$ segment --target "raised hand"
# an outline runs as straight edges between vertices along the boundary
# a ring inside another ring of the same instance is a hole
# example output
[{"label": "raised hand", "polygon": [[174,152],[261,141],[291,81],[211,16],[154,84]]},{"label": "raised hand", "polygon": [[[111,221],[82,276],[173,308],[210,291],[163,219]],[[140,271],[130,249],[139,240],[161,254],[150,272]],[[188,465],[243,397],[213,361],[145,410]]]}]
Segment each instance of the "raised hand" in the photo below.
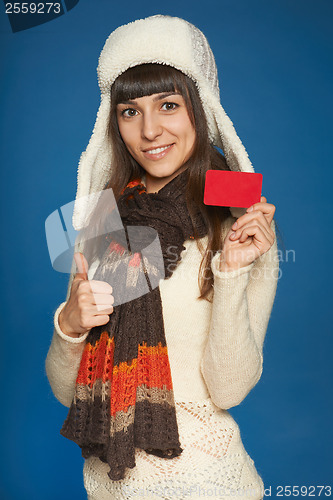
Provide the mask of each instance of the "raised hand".
[{"label": "raised hand", "polygon": [[72,283],[69,299],[59,315],[58,319],[60,328],[65,334],[74,337],[78,337],[88,331],[95,326],[105,325],[109,320],[109,316],[113,311],[114,298],[111,294],[113,288],[107,283],[102,281],[88,280],[88,262],[82,253],[75,253],[74,256],[78,272],[76,273]]},{"label": "raised hand", "polygon": [[275,239],[274,231],[271,228],[271,224],[276,208],[274,205],[267,203],[267,199],[262,196],[260,202],[253,205],[247,209],[246,213],[237,219],[226,236],[221,254],[220,267],[220,271],[231,271],[238,268],[247,266],[260,256],[269,250],[273,244]]}]

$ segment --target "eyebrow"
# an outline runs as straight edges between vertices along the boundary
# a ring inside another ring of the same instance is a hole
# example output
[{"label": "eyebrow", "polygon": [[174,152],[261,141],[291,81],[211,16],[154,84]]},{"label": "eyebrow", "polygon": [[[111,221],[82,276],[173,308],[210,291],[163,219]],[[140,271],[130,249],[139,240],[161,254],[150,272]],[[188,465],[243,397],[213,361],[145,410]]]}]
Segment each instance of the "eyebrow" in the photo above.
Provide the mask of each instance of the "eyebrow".
[{"label": "eyebrow", "polygon": [[[165,92],[167,93],[163,93],[155,97],[154,96],[153,102],[158,102],[156,101],[162,100],[167,97],[174,95],[181,95],[181,93],[177,92]],[[119,104],[131,104],[133,105],[138,104],[135,101],[131,100],[125,100],[118,103]]]}]

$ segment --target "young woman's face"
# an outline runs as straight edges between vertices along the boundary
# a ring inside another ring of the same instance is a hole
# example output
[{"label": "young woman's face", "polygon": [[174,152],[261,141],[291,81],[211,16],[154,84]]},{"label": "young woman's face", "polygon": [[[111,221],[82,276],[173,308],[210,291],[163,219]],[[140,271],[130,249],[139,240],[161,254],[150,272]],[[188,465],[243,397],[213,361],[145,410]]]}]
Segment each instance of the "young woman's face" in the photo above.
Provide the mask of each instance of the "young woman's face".
[{"label": "young woman's face", "polygon": [[183,170],[183,165],[191,157],[196,137],[195,130],[190,120],[184,99],[180,93],[169,92],[146,96],[117,104],[117,117],[120,134],[130,154],[146,171],[147,192],[156,192]]}]

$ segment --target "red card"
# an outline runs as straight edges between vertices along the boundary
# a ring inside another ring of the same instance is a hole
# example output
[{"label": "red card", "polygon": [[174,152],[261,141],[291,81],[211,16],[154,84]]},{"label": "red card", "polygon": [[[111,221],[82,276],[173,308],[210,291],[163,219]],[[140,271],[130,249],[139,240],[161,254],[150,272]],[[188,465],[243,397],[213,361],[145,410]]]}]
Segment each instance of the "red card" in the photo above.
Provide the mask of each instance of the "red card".
[{"label": "red card", "polygon": [[209,205],[232,207],[240,207],[247,208],[255,203],[260,202],[262,185],[262,181],[263,175],[259,173],[229,171],[213,170],[208,170],[206,174],[204,197],[204,204]]}]

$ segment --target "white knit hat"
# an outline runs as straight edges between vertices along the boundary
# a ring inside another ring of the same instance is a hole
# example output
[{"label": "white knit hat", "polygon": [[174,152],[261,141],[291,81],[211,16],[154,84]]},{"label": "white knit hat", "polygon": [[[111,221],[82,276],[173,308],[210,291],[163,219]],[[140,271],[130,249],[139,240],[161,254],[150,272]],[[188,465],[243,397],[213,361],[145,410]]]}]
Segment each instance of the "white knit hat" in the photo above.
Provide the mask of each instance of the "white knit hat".
[{"label": "white knit hat", "polygon": [[[231,122],[220,103],[219,87],[215,60],[207,40],[201,31],[192,24],[180,18],[162,15],[156,15],[121,26],[111,33],[106,41],[100,56],[97,70],[99,86],[101,91],[101,101],[92,135],[86,149],[81,155],[78,168],[77,181],[77,191],[73,216],[73,227],[78,231],[85,227],[103,189],[110,178],[111,170],[111,146],[107,134],[107,128],[110,111],[110,88],[117,77],[129,68],[143,63],[164,63],[181,71],[196,82],[207,120],[210,139],[215,146],[222,148],[229,167],[233,171],[255,172],[246,151]],[[237,209],[231,212],[237,217]]]}]

